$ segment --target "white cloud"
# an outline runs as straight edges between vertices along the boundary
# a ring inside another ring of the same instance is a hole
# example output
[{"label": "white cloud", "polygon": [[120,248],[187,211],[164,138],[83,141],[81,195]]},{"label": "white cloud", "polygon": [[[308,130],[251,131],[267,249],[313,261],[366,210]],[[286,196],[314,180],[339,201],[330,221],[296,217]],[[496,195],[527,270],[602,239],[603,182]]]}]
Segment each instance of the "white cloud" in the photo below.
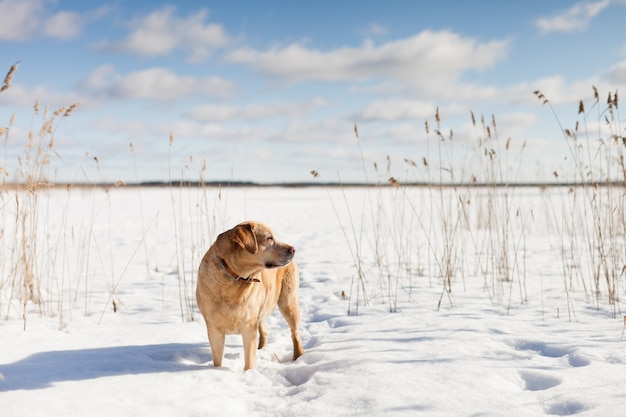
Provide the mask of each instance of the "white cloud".
[{"label": "white cloud", "polygon": [[124,134],[130,136],[139,136],[141,135],[146,136],[151,133],[150,129],[154,125],[150,125],[141,120],[122,121],[122,120],[111,117],[105,117],[107,118],[98,119],[89,126],[98,131],[103,131],[118,134]]},{"label": "white cloud", "polygon": [[63,11],[52,13],[47,9],[45,0],[0,0],[0,41],[21,41],[39,37],[48,37],[58,39],[68,39],[77,37],[81,32],[86,19],[78,13]]},{"label": "white cloud", "polygon": [[610,68],[606,76],[609,83],[617,84],[626,85],[626,60],[616,64]]},{"label": "white cloud", "polygon": [[40,85],[33,87],[29,87],[19,84],[14,84],[7,90],[0,94],[0,104],[5,104],[11,107],[17,107],[32,108],[38,99],[42,107],[49,106],[53,111],[61,107],[65,107],[75,103],[84,103],[84,97],[73,92],[60,92],[52,90],[45,86]]},{"label": "white cloud", "polygon": [[168,69],[160,68],[155,68],[147,70],[131,73],[118,80],[114,85],[112,90],[116,96],[124,98],[132,98],[166,100],[173,100],[197,93],[207,94],[217,96],[225,96],[232,92],[233,88],[232,82],[216,77],[211,77],[200,79],[188,76],[180,77]]},{"label": "white cloud", "polygon": [[226,124],[218,122],[199,122],[187,119],[178,119],[168,128],[174,131],[175,139],[201,139],[217,143],[240,144],[259,144],[264,147],[273,146],[268,143],[314,144],[320,146],[331,143],[337,144],[342,143],[355,143],[353,124],[342,119],[325,119],[321,121],[307,121],[300,119],[295,119],[279,126],[270,126],[259,124],[244,123],[238,124]]},{"label": "white cloud", "polygon": [[267,103],[262,104],[256,103],[239,106],[212,104],[195,107],[188,112],[187,116],[196,121],[209,122],[220,122],[238,120],[254,121],[271,118],[280,117],[300,117],[306,114],[315,108],[322,106],[326,104],[322,98],[317,98],[310,101],[298,103],[279,103],[274,105]]},{"label": "white cloud", "polygon": [[104,96],[127,99],[150,99],[162,101],[170,101],[196,94],[203,94],[212,96],[223,97],[231,95],[236,87],[232,81],[217,77],[196,78],[189,76],[180,76],[168,69],[162,68],[153,68],[122,75],[118,74],[113,67],[106,65],[96,69],[78,84],[80,88],[96,96]]},{"label": "white cloud", "polygon": [[0,40],[23,40],[32,37],[38,29],[40,20],[43,13],[43,2],[36,0],[2,0],[0,3]]},{"label": "white cloud", "polygon": [[599,1],[578,3],[556,15],[548,18],[544,17],[537,19],[536,25],[542,33],[556,32],[564,32],[581,31],[587,28],[590,21],[603,10],[611,4],[611,0],[601,0]]},{"label": "white cloud", "polygon": [[60,39],[71,39],[77,37],[81,32],[83,23],[83,19],[79,14],[72,12],[59,12],[45,21],[43,27],[43,32],[50,37]]},{"label": "white cloud", "polygon": [[387,121],[410,120],[423,120],[430,117],[435,114],[436,106],[429,102],[422,102],[414,100],[386,100],[384,101],[377,101],[370,104],[356,114],[354,119],[364,121]]},{"label": "white cloud", "polygon": [[101,47],[127,52],[144,56],[153,56],[166,55],[179,48],[188,51],[190,61],[202,61],[209,57],[214,50],[230,44],[230,38],[221,25],[213,23],[205,23],[209,13],[203,9],[185,18],[178,17],[175,13],[176,9],[170,5],[162,9],[155,11],[144,17],[133,20],[128,24],[132,30],[128,37],[124,40],[113,44],[103,43]]},{"label": "white cloud", "polygon": [[218,142],[233,143],[247,143],[260,141],[268,136],[268,129],[262,127],[245,125],[236,127],[225,126],[218,123],[198,123],[186,120],[177,120],[173,126],[175,138],[179,138],[204,139]]},{"label": "white cloud", "polygon": [[267,140],[286,143],[286,142],[306,144],[315,144],[320,145],[324,144],[355,143],[354,128],[354,123],[340,117],[313,121],[298,119],[292,120],[279,130],[272,132],[267,138]]},{"label": "white cloud", "polygon": [[479,71],[492,68],[508,54],[509,41],[493,41],[482,44],[471,38],[465,38],[447,31],[436,32],[425,31],[412,37],[375,45],[372,41],[367,41],[359,47],[345,47],[329,51],[314,50],[298,43],[265,51],[260,51],[249,48],[240,48],[226,55],[227,61],[249,65],[264,75],[292,82],[313,81],[361,81],[380,77],[401,79],[424,85],[440,82],[448,82],[456,80],[465,71]]},{"label": "white cloud", "polygon": [[588,79],[579,81],[574,83],[568,83],[564,77],[560,76],[551,76],[536,79],[531,82],[524,82],[513,85],[500,92],[501,96],[505,98],[506,102],[514,105],[531,106],[542,106],[542,99],[538,99],[534,92],[539,91],[554,105],[572,104],[572,109],[576,110],[579,100],[585,98],[591,90],[591,85],[597,84],[597,80]]},{"label": "white cloud", "polygon": [[388,31],[386,27],[376,22],[373,22],[369,24],[364,32],[366,36],[372,36],[374,37],[386,35],[388,34]]},{"label": "white cloud", "polygon": [[110,65],[102,65],[94,70],[89,74],[79,83],[79,88],[92,91],[102,91],[107,89],[115,80],[118,76],[114,67]]}]

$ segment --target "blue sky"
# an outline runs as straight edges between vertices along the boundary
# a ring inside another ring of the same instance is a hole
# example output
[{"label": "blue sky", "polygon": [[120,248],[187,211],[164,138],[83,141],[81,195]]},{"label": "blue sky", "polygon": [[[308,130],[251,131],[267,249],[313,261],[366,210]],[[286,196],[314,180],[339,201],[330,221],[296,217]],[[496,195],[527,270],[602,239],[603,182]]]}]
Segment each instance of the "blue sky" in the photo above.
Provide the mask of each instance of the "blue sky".
[{"label": "blue sky", "polygon": [[[492,2],[344,1],[294,2],[128,1],[0,0],[0,70],[5,71],[20,61],[10,87],[0,94],[0,126],[10,127],[0,154],[5,179],[17,178],[30,130],[38,134],[45,114],[32,110],[36,100],[53,110],[76,103],[81,105],[56,127],[53,152],[45,172],[49,180],[78,182],[167,180],[182,177],[211,180],[231,179],[264,182],[313,181],[310,171],[317,170],[326,181],[384,180],[391,175],[401,180],[422,180],[444,172],[458,180],[486,176],[484,148],[495,149],[499,169],[507,180],[550,180],[554,171],[561,172],[561,179],[572,173],[570,152],[559,127],[574,128],[580,99],[589,110],[594,103],[592,85],[598,89],[602,101],[587,120],[591,133],[583,135],[593,143],[612,134],[602,123],[608,92],[626,91],[626,4],[625,0]],[[496,131],[488,141],[486,130],[472,125],[471,112],[490,123],[495,115]],[[550,100],[558,118],[532,94],[540,89]],[[626,122],[620,114],[610,128],[623,131]],[[444,141],[435,135],[437,107]],[[599,151],[590,160],[600,167],[606,161]]]}]

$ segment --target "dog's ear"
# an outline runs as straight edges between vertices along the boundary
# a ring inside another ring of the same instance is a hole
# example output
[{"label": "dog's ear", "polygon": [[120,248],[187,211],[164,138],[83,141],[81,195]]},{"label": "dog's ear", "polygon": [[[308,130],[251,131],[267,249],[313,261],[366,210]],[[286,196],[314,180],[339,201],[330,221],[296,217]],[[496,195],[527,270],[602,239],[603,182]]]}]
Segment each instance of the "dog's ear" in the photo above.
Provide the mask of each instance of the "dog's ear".
[{"label": "dog's ear", "polygon": [[230,238],[248,252],[255,255],[258,251],[258,245],[250,223],[244,223],[239,225],[232,229],[230,234]]}]

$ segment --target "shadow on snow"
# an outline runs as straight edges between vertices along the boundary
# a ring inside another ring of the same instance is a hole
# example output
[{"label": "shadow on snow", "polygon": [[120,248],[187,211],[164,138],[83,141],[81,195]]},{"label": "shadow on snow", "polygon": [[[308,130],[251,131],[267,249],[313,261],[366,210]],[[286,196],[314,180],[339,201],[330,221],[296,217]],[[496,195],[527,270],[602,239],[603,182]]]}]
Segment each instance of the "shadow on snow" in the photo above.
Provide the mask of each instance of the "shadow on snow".
[{"label": "shadow on snow", "polygon": [[15,390],[29,390],[47,388],[55,382],[78,381],[114,376],[168,372],[179,372],[201,370],[206,370],[211,357],[206,344],[172,344],[129,346],[43,352],[37,353],[10,364],[0,364],[0,374],[4,379],[0,381],[0,392]]}]

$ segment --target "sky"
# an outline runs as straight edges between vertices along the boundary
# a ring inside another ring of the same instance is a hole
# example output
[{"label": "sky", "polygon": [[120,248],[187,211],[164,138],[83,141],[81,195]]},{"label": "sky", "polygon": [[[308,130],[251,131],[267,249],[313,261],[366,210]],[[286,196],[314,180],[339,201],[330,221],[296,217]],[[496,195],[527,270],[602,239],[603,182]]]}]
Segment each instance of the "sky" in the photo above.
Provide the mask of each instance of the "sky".
[{"label": "sky", "polygon": [[[574,175],[575,146],[563,136],[562,129],[574,129],[577,121],[587,128],[576,136],[579,142],[592,144],[584,162],[598,171],[618,157],[596,145],[614,134],[623,136],[626,123],[618,108],[609,124],[605,123],[608,93],[626,91],[626,0],[495,2],[438,1],[348,2],[158,1],[0,0],[0,71],[5,74],[19,62],[8,89],[0,93],[0,126],[8,127],[3,135],[0,162],[5,181],[17,180],[33,172],[29,131],[48,156],[41,173],[47,180],[67,182],[167,181],[179,178],[250,181],[262,183],[313,181],[386,181],[390,176],[405,181],[483,179],[495,173],[505,181],[542,181]],[[54,111],[78,104],[68,117],[56,117],[53,132],[41,135],[41,128]],[[550,102],[543,105],[534,92],[539,90]],[[583,100],[586,112],[578,116],[579,101]],[[594,108],[594,86],[601,98]]]}]

